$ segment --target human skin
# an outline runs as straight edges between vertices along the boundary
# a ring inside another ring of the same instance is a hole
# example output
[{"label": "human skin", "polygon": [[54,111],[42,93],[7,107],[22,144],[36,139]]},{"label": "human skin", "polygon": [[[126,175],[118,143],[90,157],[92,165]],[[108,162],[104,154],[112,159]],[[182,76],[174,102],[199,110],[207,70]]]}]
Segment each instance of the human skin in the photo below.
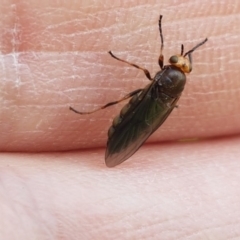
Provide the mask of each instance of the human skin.
[{"label": "human skin", "polygon": [[[240,237],[240,138],[239,103],[240,97],[239,64],[240,54],[239,5],[233,0],[219,3],[212,1],[188,1],[176,3],[167,1],[150,1],[146,4],[139,1],[125,1],[119,5],[100,1],[51,3],[42,1],[19,1],[15,5],[8,1],[2,1],[0,23],[1,28],[0,127],[1,131],[0,148],[0,239],[139,239],[236,239]],[[69,111],[69,106],[86,111],[120,98],[125,94],[149,83],[142,72],[113,59],[106,53],[111,49],[117,56],[148,68],[152,75],[160,69],[157,64],[160,42],[157,22],[159,14],[163,14],[164,53],[166,65],[171,54],[179,53],[181,42],[187,51],[208,36],[208,42],[193,53],[193,71],[187,78],[187,84],[178,105],[166,122],[133,157],[118,167],[109,169],[104,164],[104,147],[107,141],[106,134],[112,118],[117,114],[122,106],[111,107],[92,115],[82,116]],[[183,139],[195,139],[196,141],[176,141]]]}]

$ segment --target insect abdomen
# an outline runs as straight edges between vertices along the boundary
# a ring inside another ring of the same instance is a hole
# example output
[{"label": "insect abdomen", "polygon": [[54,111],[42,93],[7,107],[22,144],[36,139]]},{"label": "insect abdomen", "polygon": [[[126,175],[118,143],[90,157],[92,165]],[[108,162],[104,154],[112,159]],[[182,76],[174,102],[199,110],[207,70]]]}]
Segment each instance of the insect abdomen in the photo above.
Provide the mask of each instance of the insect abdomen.
[{"label": "insect abdomen", "polygon": [[108,139],[110,139],[113,134],[114,134],[115,130],[122,121],[127,113],[128,113],[130,108],[134,105],[136,105],[137,102],[139,102],[139,94],[137,94],[133,96],[126,105],[124,105],[120,112],[120,114],[115,117],[112,122],[112,126],[109,128],[108,133]]}]

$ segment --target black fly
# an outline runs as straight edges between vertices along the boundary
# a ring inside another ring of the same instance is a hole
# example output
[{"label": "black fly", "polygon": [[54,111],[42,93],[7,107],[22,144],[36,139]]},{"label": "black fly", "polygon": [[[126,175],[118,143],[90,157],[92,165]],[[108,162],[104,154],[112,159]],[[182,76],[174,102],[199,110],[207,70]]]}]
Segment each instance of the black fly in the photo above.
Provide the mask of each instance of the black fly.
[{"label": "black fly", "polygon": [[114,118],[112,125],[109,129],[107,147],[105,155],[105,162],[108,167],[113,167],[121,163],[126,160],[138,150],[144,142],[148,139],[150,135],[160,127],[175,107],[180,97],[186,82],[186,77],[185,73],[190,73],[192,69],[192,52],[206,42],[207,38],[198,44],[193,48],[184,54],[184,46],[181,44],[181,53],[170,57],[169,61],[169,65],[164,66],[164,57],[162,53],[164,45],[163,42],[162,25],[162,15],[160,15],[159,22],[159,27],[161,43],[160,54],[158,61],[161,70],[152,78],[148,70],[137,65],[121,59],[117,57],[110,51],[109,54],[117,60],[128,64],[143,71],[145,75],[151,82],[143,89],[138,89],[128,94],[118,101],[111,102],[99,108],[89,112],[80,112],[70,107],[71,110],[79,114],[90,114],[97,111],[118,103],[129,98],[131,98],[129,102],[122,108],[119,115]]}]

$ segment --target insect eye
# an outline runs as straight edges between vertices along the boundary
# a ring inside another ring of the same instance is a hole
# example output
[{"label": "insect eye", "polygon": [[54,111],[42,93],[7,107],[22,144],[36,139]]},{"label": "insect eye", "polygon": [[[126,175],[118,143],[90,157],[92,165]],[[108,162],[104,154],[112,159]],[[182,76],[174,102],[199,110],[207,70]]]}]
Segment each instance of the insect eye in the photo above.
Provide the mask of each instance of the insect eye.
[{"label": "insect eye", "polygon": [[176,64],[178,61],[178,56],[172,56],[169,60],[170,63],[172,64]]}]

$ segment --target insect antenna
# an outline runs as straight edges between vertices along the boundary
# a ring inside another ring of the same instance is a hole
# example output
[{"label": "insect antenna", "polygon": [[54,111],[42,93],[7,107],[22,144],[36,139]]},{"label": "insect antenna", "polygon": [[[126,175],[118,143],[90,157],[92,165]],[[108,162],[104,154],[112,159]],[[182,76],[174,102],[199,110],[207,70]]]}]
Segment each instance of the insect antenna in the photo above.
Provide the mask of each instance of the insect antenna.
[{"label": "insect antenna", "polygon": [[184,52],[184,46],[185,45],[181,44],[181,54],[180,55],[182,56]]},{"label": "insect antenna", "polygon": [[198,44],[193,48],[184,54],[184,57],[190,54],[199,47],[205,43],[208,39],[206,37],[206,39]]},{"label": "insect antenna", "polygon": [[206,37],[206,39],[198,44],[190,50],[184,54],[184,56],[185,58],[188,54],[189,60],[189,61],[192,65],[192,58],[191,53],[206,42],[208,40]]}]

